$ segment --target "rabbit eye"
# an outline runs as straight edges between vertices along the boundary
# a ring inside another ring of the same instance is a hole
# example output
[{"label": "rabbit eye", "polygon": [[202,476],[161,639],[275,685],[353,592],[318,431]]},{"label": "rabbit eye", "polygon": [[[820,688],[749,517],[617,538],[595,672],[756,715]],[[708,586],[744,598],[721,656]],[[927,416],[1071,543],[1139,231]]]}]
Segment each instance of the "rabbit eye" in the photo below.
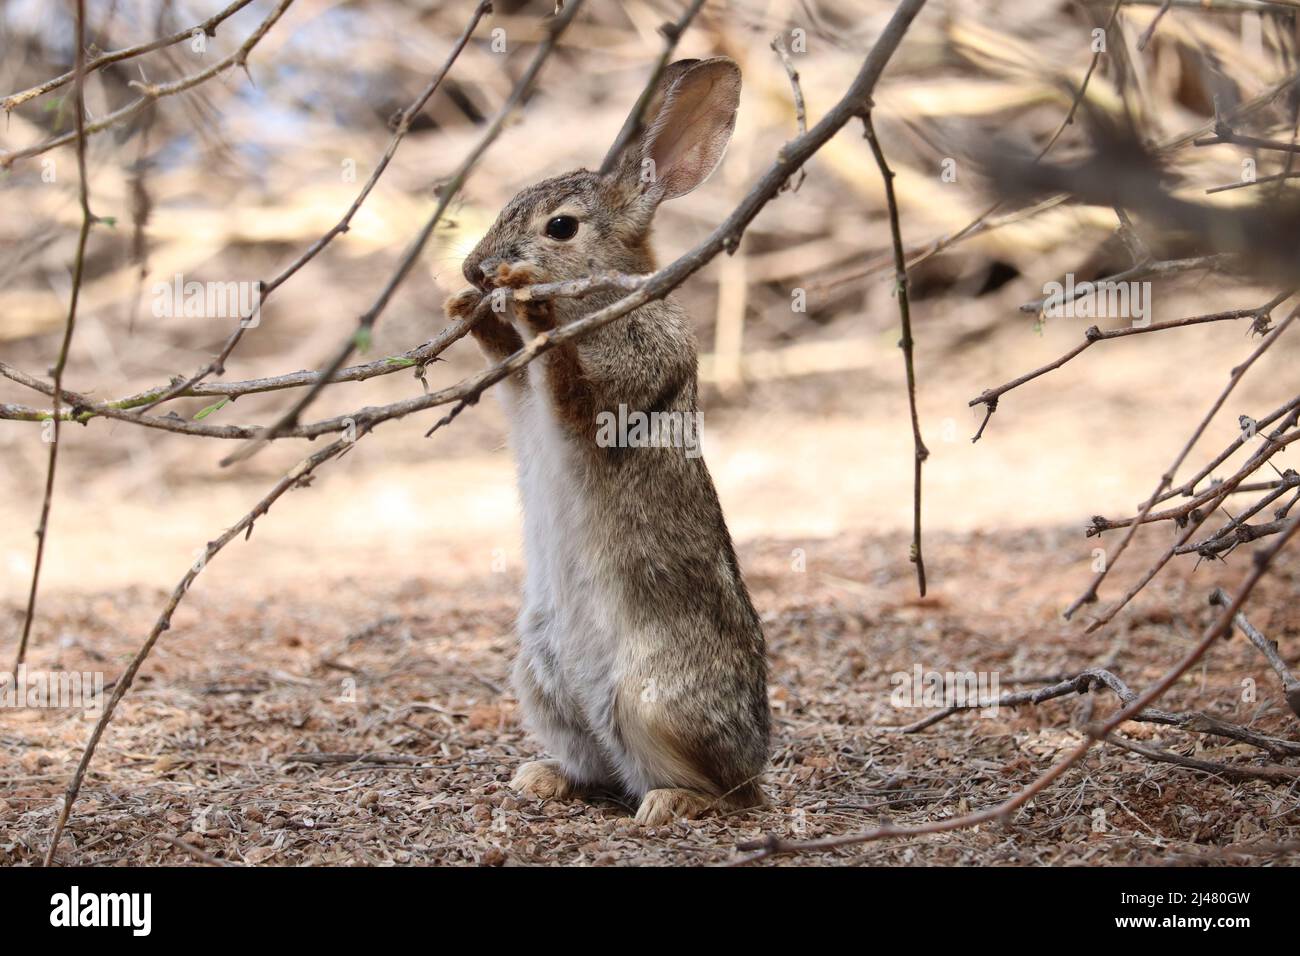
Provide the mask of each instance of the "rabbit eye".
[{"label": "rabbit eye", "polygon": [[577,234],[579,223],[577,218],[569,215],[553,216],[547,223],[545,229],[546,236],[561,241],[567,241]]}]

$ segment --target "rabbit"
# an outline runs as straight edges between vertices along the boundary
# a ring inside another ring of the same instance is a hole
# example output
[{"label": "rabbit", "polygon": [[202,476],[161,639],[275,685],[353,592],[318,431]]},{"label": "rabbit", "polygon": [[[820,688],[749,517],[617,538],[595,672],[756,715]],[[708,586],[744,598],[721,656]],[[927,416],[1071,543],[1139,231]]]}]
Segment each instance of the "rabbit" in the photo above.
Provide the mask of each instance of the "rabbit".
[{"label": "rabbit", "polygon": [[[689,316],[667,298],[647,304],[576,341],[562,344],[513,374],[497,389],[508,417],[523,506],[526,570],[513,683],[525,724],[555,759],[525,763],[509,784],[514,790],[543,799],[614,793],[637,802],[636,821],[651,827],[712,810],[744,809],[765,802],[759,779],[768,759],[770,727],[765,647],[761,624],[744,584],[715,488],[699,451],[672,445],[606,447],[597,424],[620,410],[697,416],[697,348]],[[699,187],[720,161],[733,129],[740,94],[740,70],[731,59],[680,60],[666,68],[647,106],[642,133],[622,151],[609,175],[580,169],[528,187],[513,199],[462,265],[469,287],[447,300],[448,317],[467,317],[491,290],[578,278],[608,271],[642,274],[656,270],[649,239],[658,204]],[[604,292],[577,299],[515,302],[510,312],[486,310],[470,331],[490,365],[508,356],[536,335],[614,302],[623,292]]]}]

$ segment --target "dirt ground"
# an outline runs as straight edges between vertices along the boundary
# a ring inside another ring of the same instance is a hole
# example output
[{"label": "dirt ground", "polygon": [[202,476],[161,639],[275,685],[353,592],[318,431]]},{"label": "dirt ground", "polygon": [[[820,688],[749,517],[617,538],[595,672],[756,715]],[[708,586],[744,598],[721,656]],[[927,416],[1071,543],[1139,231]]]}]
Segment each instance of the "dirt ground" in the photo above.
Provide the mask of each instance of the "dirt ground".
[{"label": "dirt ground", "polygon": [[[417,574],[379,588],[348,579],[329,582],[326,602],[290,592],[248,602],[211,589],[195,595],[125,701],[87,778],[60,859],[86,865],[213,862],[280,864],[727,864],[744,858],[736,845],[772,835],[803,839],[937,819],[992,804],[1032,780],[1081,737],[1080,725],[1113,709],[1114,699],[1098,693],[983,716],[962,713],[913,736],[891,730],[929,712],[894,707],[891,676],[915,669],[998,672],[1003,691],[1028,687],[1103,661],[1135,688],[1157,677],[1210,619],[1200,581],[1185,568],[1145,596],[1113,635],[1084,637],[1060,622],[1073,530],[1007,534],[942,534],[929,541],[934,592],[918,602],[907,566],[890,558],[907,543],[902,535],[842,536],[791,558],[806,542],[771,540],[749,544],[741,552],[771,646],[775,754],[764,782],[772,804],[761,810],[643,831],[623,805],[520,800],[505,786],[516,765],[534,755],[507,687],[517,576],[491,574],[448,588]],[[854,847],[822,856],[825,862],[888,864],[1259,863],[1291,859],[1300,828],[1295,786],[1213,778],[1106,746],[1093,753],[1003,826]],[[91,720],[75,712],[24,711],[6,718],[0,796],[0,862],[23,865],[37,858]],[[1165,698],[1168,710],[1201,710],[1269,734],[1294,737],[1295,723],[1260,655],[1240,636],[1222,644]],[[52,615],[60,640],[38,645],[32,666],[118,671],[164,594],[148,588],[61,601]],[[1260,762],[1252,748],[1135,722],[1122,735],[1188,755],[1248,767]],[[1294,567],[1265,584],[1254,624],[1286,643],[1300,637]],[[1243,700],[1247,680],[1258,682],[1258,701]],[[775,863],[809,863],[818,857],[782,856]]]}]

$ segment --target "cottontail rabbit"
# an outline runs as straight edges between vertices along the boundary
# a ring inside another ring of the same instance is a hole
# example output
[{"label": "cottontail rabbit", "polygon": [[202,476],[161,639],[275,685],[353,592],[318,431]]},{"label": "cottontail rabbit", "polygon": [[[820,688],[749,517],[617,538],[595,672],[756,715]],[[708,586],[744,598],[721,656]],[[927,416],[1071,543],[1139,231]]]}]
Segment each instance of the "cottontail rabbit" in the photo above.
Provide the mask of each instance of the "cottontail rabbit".
[{"label": "cottontail rabbit", "polygon": [[[763,802],[758,780],[768,757],[769,719],[763,634],[740,573],[712,480],[697,450],[679,441],[609,441],[611,422],[659,412],[659,422],[698,422],[696,345],[689,317],[675,302],[655,301],[577,341],[558,346],[501,384],[523,499],[527,572],[513,681],[527,724],[556,759],[523,764],[510,786],[538,797],[565,798],[604,789],[637,799],[637,820],[651,826],[714,808],[733,809]],[[683,195],[702,183],[718,164],[734,126],[741,72],[729,58],[671,63],[646,111],[644,129],[607,176],[582,169],[540,183],[516,195],[463,265],[472,286],[447,301],[448,315],[466,317],[491,289],[571,279],[602,272],[647,273],[656,269],[648,238],[658,203]],[[513,315],[486,314],[471,330],[490,363],[519,350],[524,340],[616,301],[624,293],[601,293],[578,299],[514,303]]]}]

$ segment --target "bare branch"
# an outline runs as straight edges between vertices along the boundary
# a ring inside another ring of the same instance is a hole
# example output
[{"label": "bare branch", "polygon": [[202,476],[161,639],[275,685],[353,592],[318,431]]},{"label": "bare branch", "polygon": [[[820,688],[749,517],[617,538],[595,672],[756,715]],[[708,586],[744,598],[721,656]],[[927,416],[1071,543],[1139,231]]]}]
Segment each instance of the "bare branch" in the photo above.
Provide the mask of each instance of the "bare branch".
[{"label": "bare branch", "polygon": [[[189,568],[173,590],[167,603],[144,643],[132,658],[122,675],[114,684],[113,692],[98,719],[63,798],[44,859],[44,866],[52,865],[57,848],[82,784],[86,771],[107,726],[142,665],[163,633],[170,629],[172,616],[194,581],[215,555],[242,533],[251,534],[254,523],[286,492],[293,488],[308,485],[316,467],[350,449],[352,442],[339,439],[305,459],[284,475],[250,512],[206,546],[203,555]],[[358,439],[366,433],[358,430]]]},{"label": "bare branch", "polygon": [[[395,118],[393,134],[385,151],[358,195],[340,220],[272,280],[260,284],[257,309],[261,307],[272,293],[323,250],[337,236],[349,230],[351,221],[384,173],[415,118],[419,114],[445,78],[484,15],[492,10],[491,0],[480,0],[442,66],[412,103]],[[189,378],[170,386],[145,404],[143,410],[147,411],[161,403],[184,394],[210,375],[223,373],[225,364],[248,328],[247,317],[241,317],[241,321],[214,359]]]},{"label": "bare branch", "polygon": [[291,4],[294,0],[282,0],[275,9],[236,51],[201,72],[168,83],[156,84],[132,83],[143,94],[123,107],[97,120],[69,133],[54,137],[29,147],[9,152],[0,153],[0,170],[6,169],[19,159],[28,158],[76,141],[82,136],[97,133],[142,113],[162,98],[190,90],[233,66],[244,66],[251,51]]},{"label": "bare branch", "polygon": [[53,416],[46,477],[39,523],[36,531],[37,545],[27,603],[13,667],[14,681],[24,662],[34,619],[53,496],[60,436],[59,395],[76,324],[77,312],[85,266],[85,255],[89,232],[96,219],[90,210],[86,162],[86,136],[84,91],[85,67],[85,1],[77,0],[74,63],[74,123],[79,181],[78,190],[81,218],[74,261],[68,313],[58,357],[52,371]]},{"label": "bare branch", "polygon": [[[249,4],[253,0],[236,0],[227,7],[210,17],[190,27],[161,38],[119,50],[101,54],[85,62],[83,68],[84,76],[110,65],[179,43],[190,38],[200,31],[207,37],[214,37],[218,25]],[[60,87],[74,80],[76,73],[75,69],[28,89],[9,95],[0,101],[0,108],[7,113],[28,101]]]},{"label": "bare branch", "polygon": [[907,390],[914,449],[913,500],[913,536],[910,559],[916,566],[919,593],[924,598],[927,590],[921,537],[922,467],[929,454],[921,434],[916,399],[916,385],[907,273],[897,204],[893,184],[894,174],[888,166],[875,131],[870,108],[863,115],[864,132],[881,173],[884,184],[895,264],[895,289],[901,320],[902,336],[899,344],[904,353]]},{"label": "bare branch", "polygon": [[[1246,372],[1277,340],[1294,321],[1300,309],[1291,312],[1260,344],[1243,363],[1233,370],[1229,382],[1208,411],[1172,464],[1161,477],[1160,481],[1143,508],[1103,570],[1097,572],[1087,590],[1066,609],[1064,616],[1068,619],[1084,604],[1094,602],[1101,584],[1122,555],[1142,522],[1158,501],[1161,494],[1172,485],[1176,473]],[[1106,623],[1129,601],[1136,591],[1131,591],[1129,595],[1111,608],[1089,626],[1090,632]],[[1149,573],[1144,580],[1150,580]]]},{"label": "bare branch", "polygon": [[359,346],[369,341],[374,326],[394,294],[416,262],[450,202],[463,185],[473,167],[499,135],[509,117],[531,88],[543,65],[557,46],[560,37],[572,21],[581,7],[583,0],[571,0],[562,13],[548,24],[547,34],[526,70],[482,136],[447,182],[440,187],[438,204],[404,255],[373,305],[358,319],[356,328],[341,345],[316,382],[311,385],[300,399],[261,435],[221,461],[223,467],[249,458],[269,442],[297,424],[302,413]]},{"label": "bare branch", "polygon": [[681,17],[675,22],[666,22],[658,28],[665,41],[664,48],[642,91],[601,164],[600,171],[601,175],[609,174],[628,145],[639,135],[643,125],[644,115],[655,95],[660,77],[669,64],[680,38],[703,6],[704,0],[691,0]]},{"label": "bare branch", "polygon": [[[787,50],[782,35],[778,35],[773,40],[770,46],[778,55],[791,83],[798,135],[803,135],[807,130],[807,118],[805,102],[799,75]],[[791,184],[787,181],[787,187],[793,192],[797,192],[806,178],[806,170],[801,168],[797,179]]]},{"label": "bare branch", "polygon": [[[1281,681],[1287,704],[1296,716],[1300,718],[1300,679],[1295,678],[1279,654],[1277,643],[1270,640],[1249,622],[1244,613],[1238,612],[1233,619],[1234,623],[1264,656]],[[1210,603],[1221,607],[1228,602],[1229,597],[1223,589],[1216,588],[1210,598]]]}]

